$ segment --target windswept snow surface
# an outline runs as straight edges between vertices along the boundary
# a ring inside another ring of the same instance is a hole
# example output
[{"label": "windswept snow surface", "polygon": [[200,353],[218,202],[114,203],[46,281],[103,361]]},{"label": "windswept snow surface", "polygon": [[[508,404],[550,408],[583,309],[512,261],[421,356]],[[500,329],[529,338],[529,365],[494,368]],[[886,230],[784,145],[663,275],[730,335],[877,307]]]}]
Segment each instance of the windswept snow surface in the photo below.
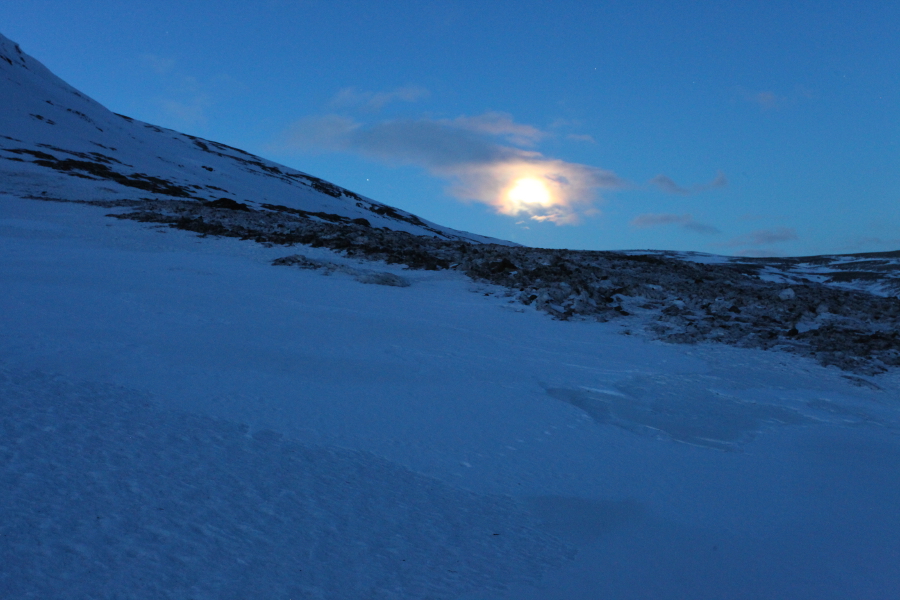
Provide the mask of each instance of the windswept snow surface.
[{"label": "windswept snow surface", "polygon": [[[559,322],[506,296],[505,289],[477,285],[459,274],[351,261],[323,249],[286,249],[108,218],[98,207],[0,196],[0,596],[7,598],[362,598],[478,600],[592,600],[599,598],[891,599],[900,587],[900,428],[897,373],[862,379],[793,355],[715,345],[667,345],[626,334],[619,323]],[[364,272],[392,272],[412,284],[407,287],[364,284],[357,279]],[[271,261],[300,251],[322,269],[273,268]]]}]

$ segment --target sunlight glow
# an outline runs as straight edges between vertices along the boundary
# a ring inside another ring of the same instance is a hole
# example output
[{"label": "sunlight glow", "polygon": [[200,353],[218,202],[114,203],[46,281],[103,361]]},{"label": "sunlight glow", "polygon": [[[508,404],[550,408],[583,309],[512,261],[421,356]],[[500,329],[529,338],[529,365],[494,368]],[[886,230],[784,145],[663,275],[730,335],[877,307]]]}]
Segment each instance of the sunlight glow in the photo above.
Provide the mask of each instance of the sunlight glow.
[{"label": "sunlight glow", "polygon": [[533,208],[550,206],[554,201],[546,185],[541,181],[535,178],[529,177],[517,179],[511,188],[506,194],[506,198],[515,212],[523,210],[528,211]]},{"label": "sunlight glow", "polygon": [[587,166],[546,158],[537,153],[521,151],[514,157],[483,164],[470,164],[445,174],[455,179],[456,185],[448,191],[461,199],[470,199],[492,205],[498,214],[531,221],[552,223],[556,225],[577,225],[582,217],[595,216],[600,212],[593,206],[598,200],[594,190],[621,188],[623,183],[613,173]]}]

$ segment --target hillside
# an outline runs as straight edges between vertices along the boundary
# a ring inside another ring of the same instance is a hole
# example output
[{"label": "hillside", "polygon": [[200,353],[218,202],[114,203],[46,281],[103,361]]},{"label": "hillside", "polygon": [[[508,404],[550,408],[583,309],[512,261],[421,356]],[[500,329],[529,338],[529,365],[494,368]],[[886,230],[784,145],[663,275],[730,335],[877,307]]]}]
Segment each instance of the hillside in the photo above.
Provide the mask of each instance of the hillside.
[{"label": "hillside", "polygon": [[277,205],[329,222],[366,222],[372,226],[443,238],[476,241],[499,241],[446,228],[362,196],[334,184],[266,160],[230,146],[148,124],[113,113],[55,76],[36,60],[23,53],[15,43],[0,35],[0,105],[0,170],[7,190],[15,190],[18,195],[54,198],[65,188],[65,200],[109,201],[143,199],[178,199],[200,202],[248,203],[252,206]]}]

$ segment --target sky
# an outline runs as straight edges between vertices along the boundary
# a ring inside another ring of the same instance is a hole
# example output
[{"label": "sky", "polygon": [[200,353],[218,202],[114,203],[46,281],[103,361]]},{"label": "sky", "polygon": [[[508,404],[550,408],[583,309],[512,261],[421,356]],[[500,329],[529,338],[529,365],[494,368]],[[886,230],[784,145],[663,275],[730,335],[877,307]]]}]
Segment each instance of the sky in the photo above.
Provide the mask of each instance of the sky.
[{"label": "sky", "polygon": [[900,4],[893,2],[597,2],[436,2],[204,1],[152,2],[0,0],[0,31],[73,86],[120,114],[239,147],[447,226],[536,246],[604,250],[653,248],[754,256],[900,250],[900,78],[898,74]]}]

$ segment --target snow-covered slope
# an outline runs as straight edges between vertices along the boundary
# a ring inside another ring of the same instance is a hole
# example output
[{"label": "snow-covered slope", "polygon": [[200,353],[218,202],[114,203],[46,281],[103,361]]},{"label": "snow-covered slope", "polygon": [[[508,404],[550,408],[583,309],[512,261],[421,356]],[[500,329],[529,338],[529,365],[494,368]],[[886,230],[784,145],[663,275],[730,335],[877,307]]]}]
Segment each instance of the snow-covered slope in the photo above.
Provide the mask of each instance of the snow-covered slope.
[{"label": "snow-covered slope", "polygon": [[[105,218],[94,206],[0,197],[0,598],[253,598],[515,600],[790,598],[798,600],[890,599],[900,586],[900,416],[897,372],[862,378],[796,355],[719,345],[668,345],[627,334],[630,321],[561,321],[513,301],[504,287],[477,284],[453,270],[419,271],[346,259],[323,248],[302,251],[319,269],[272,267],[284,248]],[[361,283],[359,272],[389,272],[410,282],[407,287]]]},{"label": "snow-covered slope", "polygon": [[126,198],[189,199],[213,201],[223,198],[256,206],[266,204],[300,210],[330,218],[362,219],[374,226],[441,238],[500,243],[504,242],[443,227],[322,180],[225,145],[145,123],[113,113],[61,80],[10,40],[0,35],[0,171],[5,190],[25,195],[53,196],[65,188],[68,199],[105,200]]}]

